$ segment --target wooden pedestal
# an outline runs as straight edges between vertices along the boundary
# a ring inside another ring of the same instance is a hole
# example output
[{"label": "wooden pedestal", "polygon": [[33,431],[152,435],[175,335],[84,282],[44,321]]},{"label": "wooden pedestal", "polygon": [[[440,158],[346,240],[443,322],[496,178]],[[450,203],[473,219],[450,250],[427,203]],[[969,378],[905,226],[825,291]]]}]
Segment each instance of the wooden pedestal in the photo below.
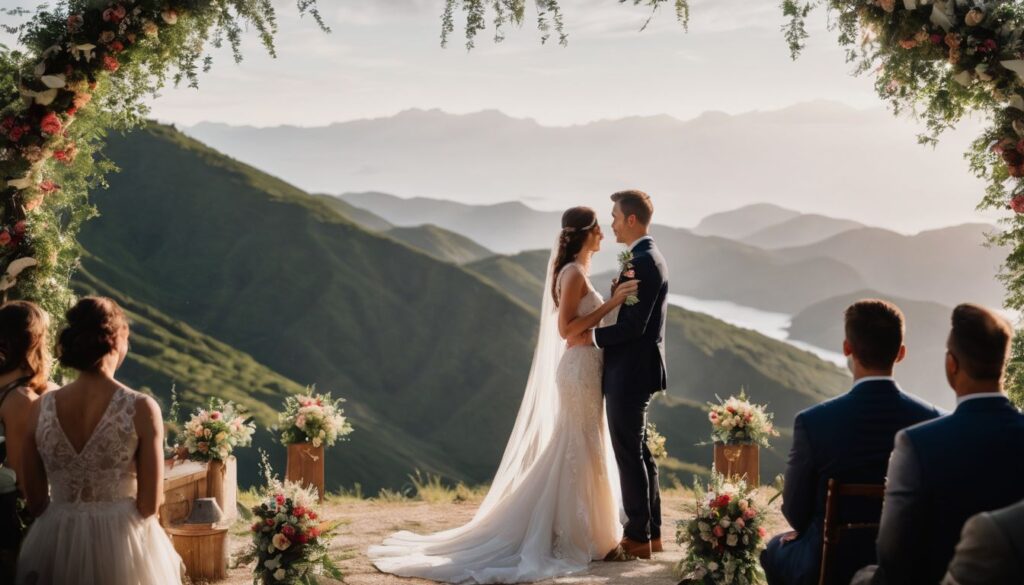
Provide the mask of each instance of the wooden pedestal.
[{"label": "wooden pedestal", "polygon": [[312,485],[316,487],[321,503],[323,499],[325,479],[324,446],[314,447],[309,443],[288,444],[288,456],[286,472],[286,480],[297,482],[307,486]]},{"label": "wooden pedestal", "polygon": [[164,501],[159,510],[159,519],[162,526],[166,528],[172,524],[181,523],[190,515],[193,501],[199,498],[207,497],[207,468],[205,464],[190,461],[166,466],[164,474]]},{"label": "wooden pedestal", "polygon": [[225,461],[209,461],[207,471],[207,497],[214,497],[223,513],[221,522],[228,523],[237,518],[237,461],[233,456]]},{"label": "wooden pedestal", "polygon": [[755,487],[759,485],[759,449],[757,445],[748,444],[742,445],[727,445],[720,443],[714,443],[714,465],[715,471],[729,478],[738,476],[744,478],[748,486]]},{"label": "wooden pedestal", "polygon": [[172,539],[175,548],[185,564],[187,576],[193,581],[212,581],[225,579],[227,575],[227,528],[211,527],[207,525],[195,525],[179,524],[166,528]]}]

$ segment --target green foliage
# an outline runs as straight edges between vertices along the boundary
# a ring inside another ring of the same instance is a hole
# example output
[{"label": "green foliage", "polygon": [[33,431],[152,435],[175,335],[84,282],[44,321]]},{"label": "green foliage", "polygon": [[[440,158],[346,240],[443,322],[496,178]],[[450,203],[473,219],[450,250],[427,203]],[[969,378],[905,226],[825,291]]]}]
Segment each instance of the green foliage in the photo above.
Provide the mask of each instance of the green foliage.
[{"label": "green foliage", "polygon": [[[499,43],[505,39],[505,26],[521,26],[525,18],[527,0],[446,0],[442,15],[441,45],[446,48],[449,39],[455,29],[456,12],[461,10],[465,18],[464,34],[467,51],[475,46],[476,35],[487,28],[487,15],[489,9],[493,14],[491,21],[494,31],[494,42]],[[535,0],[536,18],[536,25],[541,35],[541,43],[545,43],[556,34],[560,45],[565,46],[568,42],[568,34],[565,29],[565,22],[559,0]],[[690,10],[688,0],[617,0],[621,4],[631,4],[635,6],[647,6],[650,10],[650,15],[639,30],[645,30],[660,6],[672,2],[677,19],[685,30],[689,23]]]}]

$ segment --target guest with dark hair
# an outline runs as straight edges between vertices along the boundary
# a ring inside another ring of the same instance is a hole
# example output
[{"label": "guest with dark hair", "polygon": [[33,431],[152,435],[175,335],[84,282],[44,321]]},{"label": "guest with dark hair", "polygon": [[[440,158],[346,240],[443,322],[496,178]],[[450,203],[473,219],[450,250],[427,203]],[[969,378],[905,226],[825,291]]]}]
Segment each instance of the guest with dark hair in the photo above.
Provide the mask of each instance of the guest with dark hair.
[{"label": "guest with dark hair", "polygon": [[[845,311],[845,339],[842,346],[854,378],[853,387],[845,394],[799,413],[794,421],[794,438],[786,470],[782,510],[793,531],[774,537],[760,557],[769,585],[809,585],[818,583],[822,550],[822,536],[828,480],[833,479],[843,483],[883,484],[887,462],[897,432],[905,427],[940,416],[938,409],[902,391],[893,377],[894,366],[907,354],[903,342],[905,326],[902,312],[895,305],[881,300],[869,299],[855,302]],[[846,584],[859,567],[874,562],[874,541],[869,537],[847,539],[835,559],[829,582]],[[879,504],[851,501],[845,508],[843,521],[876,522],[881,512]]]},{"label": "guest with dark hair", "polygon": [[38,516],[25,539],[18,559],[17,584],[79,585],[129,582],[140,585],[164,585],[181,583],[181,560],[156,518],[163,487],[163,428],[159,405],[151,398],[124,386],[114,376],[128,352],[129,325],[125,313],[112,299],[86,296],[66,313],[67,324],[57,340],[60,363],[80,373],[69,385],[48,393],[34,404],[24,459],[25,490],[30,510]]},{"label": "guest with dark hair", "polygon": [[22,477],[21,458],[28,431],[28,417],[34,401],[49,388],[49,375],[51,363],[48,331],[50,318],[36,304],[24,301],[14,301],[0,305],[0,583],[13,582],[15,561],[23,530],[18,511],[19,489]]},{"label": "guest with dark hair", "polygon": [[953,311],[945,364],[947,379],[957,397],[957,407],[951,415],[903,430],[898,434],[888,468],[884,503],[877,543],[878,565],[867,567],[856,575],[854,584],[934,585],[943,579],[966,520],[976,514],[1008,506],[1024,498],[1024,416],[1011,404],[1003,390],[1004,373],[1014,332],[1007,322],[991,311],[973,304],[961,304]]}]

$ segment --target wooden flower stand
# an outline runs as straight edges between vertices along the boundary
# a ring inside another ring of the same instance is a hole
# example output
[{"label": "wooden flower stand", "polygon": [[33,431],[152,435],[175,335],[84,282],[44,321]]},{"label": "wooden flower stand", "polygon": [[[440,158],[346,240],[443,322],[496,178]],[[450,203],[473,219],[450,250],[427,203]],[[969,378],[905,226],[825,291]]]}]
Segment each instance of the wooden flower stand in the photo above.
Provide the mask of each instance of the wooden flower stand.
[{"label": "wooden flower stand", "polygon": [[223,514],[222,522],[229,523],[237,517],[237,460],[233,456],[224,462],[215,460],[209,462],[207,470],[207,497],[214,497]]},{"label": "wooden flower stand", "polygon": [[728,478],[737,477],[744,478],[748,486],[755,487],[760,485],[759,476],[759,449],[757,445],[749,444],[728,445],[721,443],[714,443],[714,470]]},{"label": "wooden flower stand", "polygon": [[159,517],[161,525],[166,528],[172,524],[183,522],[191,512],[193,503],[197,498],[207,497],[208,484],[207,477],[208,468],[205,464],[191,461],[180,463],[175,461],[165,463],[164,484],[164,501],[159,510]]},{"label": "wooden flower stand", "polygon": [[186,574],[192,582],[224,580],[227,576],[228,528],[208,525],[177,524],[166,528],[176,550],[181,557],[186,568]]},{"label": "wooden flower stand", "polygon": [[286,479],[307,486],[315,486],[318,492],[319,501],[323,501],[325,479],[324,446],[315,447],[310,443],[297,443],[288,445],[288,454],[286,472]]}]

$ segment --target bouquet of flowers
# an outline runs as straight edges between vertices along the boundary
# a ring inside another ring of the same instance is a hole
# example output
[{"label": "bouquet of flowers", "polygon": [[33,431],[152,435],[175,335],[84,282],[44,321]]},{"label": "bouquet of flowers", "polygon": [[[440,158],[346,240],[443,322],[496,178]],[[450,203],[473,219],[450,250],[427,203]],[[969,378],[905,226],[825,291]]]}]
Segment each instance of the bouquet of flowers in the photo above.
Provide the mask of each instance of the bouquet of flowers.
[{"label": "bouquet of flowers", "polygon": [[742,444],[756,444],[762,447],[768,447],[768,438],[774,436],[779,436],[773,425],[773,414],[766,412],[764,405],[755,405],[750,402],[743,391],[738,397],[731,397],[724,401],[720,399],[718,404],[709,403],[710,408],[709,419],[712,425],[712,441],[729,445]]},{"label": "bouquet of flowers", "polygon": [[351,433],[353,429],[340,406],[345,400],[340,398],[332,401],[330,394],[311,394],[287,397],[285,401],[285,411],[279,415],[279,425],[281,429],[281,440],[285,445],[298,443],[311,442],[314,447],[331,446],[339,439]]},{"label": "bouquet of flowers", "polygon": [[181,446],[182,457],[197,461],[227,460],[235,447],[250,446],[255,427],[252,422],[246,423],[247,413],[233,403],[212,398],[207,409],[198,409],[185,424],[182,434],[184,441]]},{"label": "bouquet of flowers", "polygon": [[327,575],[335,579],[342,579],[341,572],[328,555],[331,526],[323,522],[318,511],[318,495],[315,488],[288,481],[282,482],[271,474],[264,455],[264,471],[268,483],[261,491],[259,504],[251,509],[256,521],[251,525],[252,543],[238,558],[239,565],[257,561],[253,570],[254,583],[262,585],[282,584],[293,585],[315,583],[315,575]]},{"label": "bouquet of flowers", "polygon": [[703,495],[697,497],[695,518],[677,522],[677,543],[685,546],[687,553],[676,568],[682,579],[681,584],[717,585],[721,584],[752,585],[764,578],[759,561],[759,551],[763,548],[766,531],[763,525],[766,515],[755,503],[744,482],[728,483],[720,474],[714,474],[706,491],[695,482],[695,492]]},{"label": "bouquet of flowers", "polygon": [[[626,250],[621,252],[618,258],[620,266],[620,282],[624,279],[629,280],[636,279],[635,270],[632,263],[633,257],[632,251]],[[623,303],[627,306],[631,306],[639,303],[639,298],[635,295],[629,295]]]},{"label": "bouquet of flowers", "polygon": [[666,448],[666,438],[658,432],[654,423],[648,422],[646,428],[646,442],[654,460],[664,460],[669,456]]}]

